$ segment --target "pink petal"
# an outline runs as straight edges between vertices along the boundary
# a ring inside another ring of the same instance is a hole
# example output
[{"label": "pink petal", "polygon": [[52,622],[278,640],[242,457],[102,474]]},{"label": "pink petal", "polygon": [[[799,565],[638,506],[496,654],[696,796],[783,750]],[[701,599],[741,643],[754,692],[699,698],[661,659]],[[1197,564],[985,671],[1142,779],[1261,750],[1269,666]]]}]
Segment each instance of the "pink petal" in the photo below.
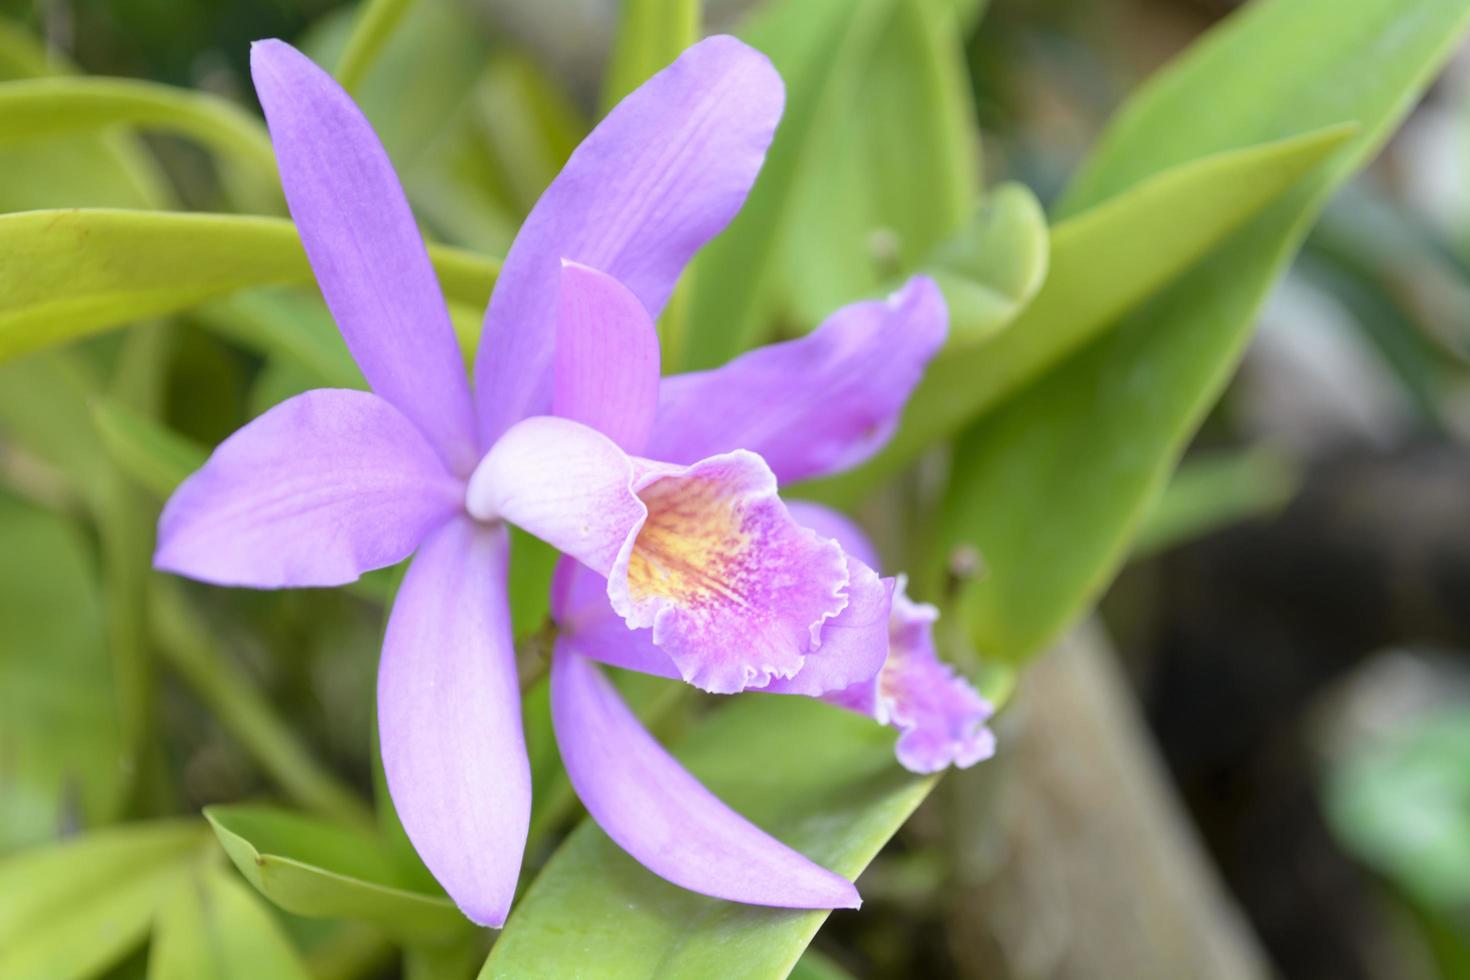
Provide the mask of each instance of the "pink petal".
[{"label": "pink petal", "polygon": [[647,441],[657,408],[660,367],[658,339],[654,324],[637,298],[615,279],[587,266],[565,261],[562,268],[557,313],[553,414],[586,424],[603,433],[628,452],[639,453]]},{"label": "pink petal", "polygon": [[860,685],[826,696],[826,700],[870,715],[900,731],[895,753],[907,769],[921,773],[936,772],[952,764],[964,769],[991,756],[995,750],[994,734],[984,725],[994,710],[963,677],[938,658],[933,640],[933,625],[939,613],[932,605],[914,603],[905,596],[901,577],[893,600],[889,655],[875,683]]},{"label": "pink petal", "polygon": [[822,536],[836,540],[845,553],[874,569],[882,568],[882,564],[876,549],[866,534],[851,518],[831,508],[805,500],[789,500],[787,506],[794,520]]},{"label": "pink petal", "polygon": [[684,888],[729,901],[788,908],[856,908],[861,902],[852,884],[766,834],[715,797],[649,735],[603,675],[585,658],[561,648],[554,657],[551,677],[553,717],[560,751],[570,779],[590,814],[616,843],[651,871]]},{"label": "pink petal", "polygon": [[386,781],[401,823],[424,863],[468,917],[481,925],[500,927],[507,916],[519,873],[528,830],[531,796],[530,771],[521,726],[519,693],[506,590],[508,535],[503,528],[489,528],[458,518],[427,539],[405,576],[387,625],[378,679],[379,730]]},{"label": "pink petal", "polygon": [[712,37],[695,45],[621,102],[579,147],[528,217],[508,254],[489,307],[475,370],[481,437],[487,446],[518,420],[551,410],[555,293],[563,257],[599,269],[626,285],[652,317],[658,316],[690,256],[729,223],[742,204],[763,161],[784,102],[781,80],[764,56],[731,37]]},{"label": "pink petal", "polygon": [[252,73],[277,156],[286,198],[322,293],[349,348],[371,387],[418,426],[459,475],[466,475],[475,462],[474,420],[463,361],[423,241],[388,157],[361,111],[331,77],[284,41],[268,40],[252,45]]},{"label": "pink petal", "polygon": [[942,345],[947,332],[947,309],[937,287],[926,277],[916,277],[889,299],[861,302],[840,309],[807,337],[754,350],[715,370],[670,377],[662,382],[657,420],[646,453],[655,458],[684,463],[742,447],[763,456],[783,484],[851,468],[875,453],[890,438],[909,396],[931,358]]},{"label": "pink petal", "polygon": [[794,674],[821,640],[822,626],[847,605],[848,569],[840,547],[795,524],[777,495],[775,478],[757,455],[737,451],[680,468],[624,455],[607,437],[567,419],[533,418],[517,424],[496,443],[471,478],[467,501],[471,513],[483,520],[502,518],[539,537],[606,577],[611,604],[631,628],[652,628],[653,642],[673,660],[686,680],[711,692],[730,693]]},{"label": "pink petal", "polygon": [[231,436],[172,496],[160,517],[155,567],[217,584],[266,588],[339,585],[406,558],[429,531],[460,509],[462,490],[418,429],[389,403],[368,392],[326,389],[304,393],[279,404]]},{"label": "pink petal", "polygon": [[849,555],[847,560],[850,577],[847,607],[823,625],[820,647],[807,655],[800,669],[790,678],[775,678],[761,690],[771,693],[819,696],[832,691],[841,691],[857,683],[871,682],[882,668],[889,654],[889,622],[893,579],[880,579],[873,570]]},{"label": "pink petal", "polygon": [[563,643],[586,657],[619,668],[672,679],[682,679],[679,670],[666,653],[654,645],[651,629],[630,629],[612,607],[607,595],[607,579],[574,560],[562,558],[553,579],[551,611]]}]

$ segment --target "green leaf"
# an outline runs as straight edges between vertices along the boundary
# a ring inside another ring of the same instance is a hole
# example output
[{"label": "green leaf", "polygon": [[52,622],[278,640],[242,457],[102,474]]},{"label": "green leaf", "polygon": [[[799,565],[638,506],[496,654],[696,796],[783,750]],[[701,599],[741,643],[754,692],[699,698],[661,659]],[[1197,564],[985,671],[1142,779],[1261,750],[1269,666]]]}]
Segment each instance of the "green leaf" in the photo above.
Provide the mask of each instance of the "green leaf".
[{"label": "green leaf", "polygon": [[[1172,168],[1052,228],[1047,276],[1030,304],[1006,328],[984,344],[965,344],[960,332],[931,365],[906,410],[900,429],[882,453],[858,472],[829,481],[821,495],[835,503],[852,504],[879,480],[901,469],[925,449],[996,406],[1117,322],[1119,316],[1177,277],[1343,145],[1354,130],[1338,124],[1304,135],[1206,157]],[[997,241],[992,248],[1004,255],[1009,246]]]},{"label": "green leaf", "polygon": [[92,406],[94,420],[101,443],[118,469],[160,499],[167,498],[184,479],[203,464],[208,454],[205,448],[159,423],[107,399],[99,399]]},{"label": "green leaf", "polygon": [[141,507],[110,465],[102,449],[89,407],[102,391],[100,383],[76,352],[50,351],[13,363],[0,363],[0,426],[16,444],[57,468],[66,488],[85,505],[99,532],[106,599],[107,645],[113,666],[111,687],[118,706],[121,735],[117,748],[123,769],[132,776],[138,770],[133,757],[143,744],[152,721],[152,674],[138,616],[143,579],[152,545],[152,514]]},{"label": "green leaf", "polygon": [[276,980],[308,980],[310,973],[271,912],[238,879],[214,866],[182,880],[161,910],[150,950],[147,980],[254,980],[261,977]]},{"label": "green leaf", "polygon": [[851,980],[851,975],[830,959],[810,948],[802,957],[790,974],[790,980]]},{"label": "green leaf", "polygon": [[[874,34],[853,65],[847,104],[831,101],[823,105],[808,138],[811,146],[782,215],[779,236],[777,315],[798,326],[815,325],[843,304],[872,294],[893,278],[914,271],[934,249],[963,227],[974,211],[981,174],[978,139],[968,76],[952,10],[932,0],[891,0],[874,6]],[[748,345],[766,338],[754,333],[745,338]]]},{"label": "green leaf", "polygon": [[0,632],[0,852],[52,839],[74,824],[90,826],[116,816],[126,784],[124,754],[118,751],[120,724],[112,689],[112,665],[108,654],[95,562],[79,528],[64,518],[0,494],[0,622],[6,624]]},{"label": "green leaf", "polygon": [[969,217],[979,174],[977,143],[960,47],[950,11],[924,0],[785,0],[765,6],[742,35],[771,58],[786,84],[787,108],[763,169],[740,215],[700,256],[682,345],[682,368],[708,368],[769,337],[778,312],[806,329],[842,303],[870,293],[896,276],[912,269]]},{"label": "green leaf", "polygon": [[0,82],[0,116],[6,123],[0,130],[0,143],[6,144],[77,131],[93,131],[124,124],[157,129],[191,138],[222,154],[246,163],[275,182],[275,159],[266,130],[259,120],[234,104],[216,96],[138,80],[63,76]]},{"label": "green leaf", "polygon": [[[254,286],[310,281],[311,274],[293,224],[283,219],[215,214],[158,213],[115,210],[30,211],[0,218],[0,360],[143,318],[177,312],[216,297]],[[494,261],[438,245],[429,249],[449,301],[482,310],[499,267]],[[471,350],[476,338],[460,337]]]},{"label": "green leaf", "polygon": [[359,12],[335,72],[338,81],[349,93],[357,88],[399,24],[414,5],[415,0],[364,0],[359,6]]},{"label": "green leaf", "polygon": [[601,106],[604,113],[658,71],[671,63],[681,53],[700,38],[700,0],[622,0],[620,17],[601,94]]},{"label": "green leaf", "polygon": [[1457,916],[1470,900],[1470,710],[1442,707],[1348,744],[1349,751],[1329,768],[1325,797],[1327,816],[1334,833],[1350,853],[1391,880],[1426,908]]},{"label": "green leaf", "polygon": [[199,822],[192,821],[140,824],[97,832],[70,842],[23,852],[0,862],[0,962],[0,975],[10,980],[63,980],[92,976],[143,941],[161,903],[170,895],[208,846],[208,833]]},{"label": "green leaf", "polygon": [[1019,184],[1000,184],[988,195],[967,224],[936,251],[923,270],[934,278],[944,293],[950,316],[950,343],[957,345],[983,342],[1007,327],[1031,302],[1046,279],[1049,257],[1048,229],[1042,208],[1030,190]]},{"label": "green leaf", "polygon": [[212,332],[229,339],[275,362],[284,362],[300,369],[319,386],[367,389],[367,385],[329,311],[316,291],[290,287],[247,290],[207,302],[193,310],[192,319]]},{"label": "green leaf", "polygon": [[[1331,0],[1271,0],[1245,8],[1147,86],[1125,110],[1067,198],[1069,209],[1085,208],[1183,160],[1356,117],[1361,125],[1353,141],[1182,277],[1090,348],[1064,362],[969,431],[956,447],[951,489],[941,518],[944,543],[978,548],[991,573],[962,593],[960,610],[979,650],[1011,660],[1040,650],[1103,590],[1126,553],[1128,541],[1164,484],[1186,442],[1232,373],[1264,296],[1286,266],[1325,200],[1377,147],[1441,66],[1470,18],[1467,0],[1364,0],[1346,7]],[[1020,323],[1001,337],[1019,336]]]},{"label": "green leaf", "polygon": [[266,806],[230,805],[206,807],[205,814],[234,865],[261,893],[283,909],[307,917],[349,918],[374,923],[404,942],[432,944],[451,940],[472,927],[446,896],[418,891],[390,858],[382,839],[356,828]]},{"label": "green leaf", "polygon": [[1295,493],[1301,477],[1297,465],[1277,451],[1265,447],[1241,451],[1209,454],[1187,460],[1176,472],[1139,529],[1130,555],[1135,559],[1184,543],[1239,521],[1269,514],[1283,507]]},{"label": "green leaf", "polygon": [[[717,976],[782,977],[790,971],[828,913],[760,908],[706,898],[666,883],[628,857],[590,821],[585,821],[556,853],[513,912],[480,977],[575,976],[586,978],[647,976],[699,978]],[[867,719],[810,699],[746,695],[709,717],[680,747],[679,758],[730,805],[821,864],[849,876],[856,876],[914,809],[935,781],[905,772],[894,762],[891,733]]]},{"label": "green leaf", "polygon": [[[162,174],[136,139],[121,133],[61,135],[0,148],[0,212],[64,206],[153,207],[169,199],[169,191]],[[40,41],[8,26],[0,19],[0,82],[68,73],[71,68]]]}]

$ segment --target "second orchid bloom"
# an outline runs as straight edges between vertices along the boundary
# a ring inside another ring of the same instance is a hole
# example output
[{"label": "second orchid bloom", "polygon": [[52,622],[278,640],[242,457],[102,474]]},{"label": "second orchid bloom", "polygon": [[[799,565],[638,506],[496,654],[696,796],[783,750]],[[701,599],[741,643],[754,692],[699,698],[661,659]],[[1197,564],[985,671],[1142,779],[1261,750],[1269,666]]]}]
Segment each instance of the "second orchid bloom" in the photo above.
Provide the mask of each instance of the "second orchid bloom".
[{"label": "second orchid bloom", "polygon": [[677,885],[738,902],[801,908],[856,906],[853,884],[771,838],[712,796],[646,733],[593,661],[669,676],[719,694],[753,690],[821,697],[900,728],[899,759],[920,772],[989,755],[988,706],[933,656],[930,608],[911,604],[893,580],[880,578],[870,546],[839,514],[781,501],[777,484],[843,470],[864,460],[887,440],[914,385],[946,336],[945,304],[933,282],[917,276],[891,297],[843,307],[807,338],[754,351],[717,370],[661,379],[654,321],[691,256],[734,217],[757,175],[783,108],[782,82],[763,55],[728,37],[700,42],[619,104],[576,151],[520,229],[490,299],[471,388],[422,238],[386,154],[352,99],[318,67],[282,41],[257,43],[252,69],[277,154],[286,197],[323,295],[372,392],[318,389],[283,402],[226,440],[171,499],[160,522],[156,566],[208,582],[262,588],[340,585],[412,555],[386,630],[377,686],[381,749],[389,789],[403,826],[430,871],[471,920],[498,927],[508,915],[526,842],[531,791],[508,606],[508,523],[520,526],[563,552],[552,604],[560,632],[552,664],[553,717],[567,772],[593,818],[636,859]]}]

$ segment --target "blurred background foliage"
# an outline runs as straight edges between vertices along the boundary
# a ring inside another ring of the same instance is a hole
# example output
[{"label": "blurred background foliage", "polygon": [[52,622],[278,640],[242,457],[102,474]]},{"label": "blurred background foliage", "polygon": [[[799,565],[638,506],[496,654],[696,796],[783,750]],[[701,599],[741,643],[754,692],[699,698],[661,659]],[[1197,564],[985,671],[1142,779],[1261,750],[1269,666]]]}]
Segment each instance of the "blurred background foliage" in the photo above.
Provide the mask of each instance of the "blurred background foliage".
[{"label": "blurred background foliage", "polygon": [[[773,56],[791,91],[785,123],[745,213],[697,262],[660,325],[667,370],[708,367],[752,345],[805,331],[836,306],[923,267],[944,283],[956,334],[890,451],[856,475],[806,490],[855,508],[923,598],[943,603],[945,651],[1001,701],[1001,758],[939,784],[903,777],[881,736],[845,720],[745,699],[723,712],[653,682],[624,679],[639,711],[741,810],[852,873],[919,807],[862,878],[863,911],[824,918],[724,910],[660,892],[577,816],[545,723],[545,687],[527,692],[537,800],[528,873],[547,867],[484,975],[557,975],[592,962],[611,975],[782,975],[900,977],[1285,976],[1391,978],[1470,976],[1470,63],[1459,53],[1426,92],[1465,16],[1457,4],[1272,0],[1247,27],[1190,48],[1237,7],[1228,0],[712,0],[704,5],[604,0],[424,0],[353,5],[324,0],[0,0],[0,212],[81,207],[210,212],[217,218],[6,216],[0,242],[0,977],[473,976],[487,949],[425,876],[384,804],[372,749],[372,678],[391,570],[345,590],[266,594],[195,587],[149,571],[153,524],[167,492],[241,422],[307,387],[361,384],[292,240],[247,74],[249,41],[279,35],[339,71],[384,140],[430,237],[462,337],[471,346],[496,264],[532,203],[597,116],[701,30],[735,30]],[[516,625],[533,658],[545,611],[546,551],[517,539]],[[1254,310],[1321,202],[1410,103],[1416,105],[1381,157],[1333,197],[1258,317]],[[1104,125],[1158,67],[1188,48],[1200,54]],[[1057,647],[1058,637],[1096,601],[1099,617]],[[91,90],[92,75],[157,84]],[[1014,664],[1053,646],[1018,683]],[[791,738],[826,749],[789,759]],[[607,920],[592,940],[565,927]]]}]

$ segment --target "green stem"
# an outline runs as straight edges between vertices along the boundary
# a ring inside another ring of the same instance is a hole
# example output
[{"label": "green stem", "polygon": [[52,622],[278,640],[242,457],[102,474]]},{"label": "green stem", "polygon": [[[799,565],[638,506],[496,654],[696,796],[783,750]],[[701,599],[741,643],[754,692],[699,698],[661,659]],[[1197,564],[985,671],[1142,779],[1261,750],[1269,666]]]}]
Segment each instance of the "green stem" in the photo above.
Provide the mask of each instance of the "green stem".
[{"label": "green stem", "polygon": [[170,664],[231,733],[288,795],[310,810],[360,826],[374,827],[374,816],[364,800],[309,754],[285,722],[279,719],[245,673],[232,662],[220,656],[205,627],[188,608],[176,586],[156,578],[150,591],[150,608],[161,651]]},{"label": "green stem", "polygon": [[356,89],[400,22],[412,6],[415,0],[367,0],[357,18],[335,73],[341,86],[350,92]]}]

